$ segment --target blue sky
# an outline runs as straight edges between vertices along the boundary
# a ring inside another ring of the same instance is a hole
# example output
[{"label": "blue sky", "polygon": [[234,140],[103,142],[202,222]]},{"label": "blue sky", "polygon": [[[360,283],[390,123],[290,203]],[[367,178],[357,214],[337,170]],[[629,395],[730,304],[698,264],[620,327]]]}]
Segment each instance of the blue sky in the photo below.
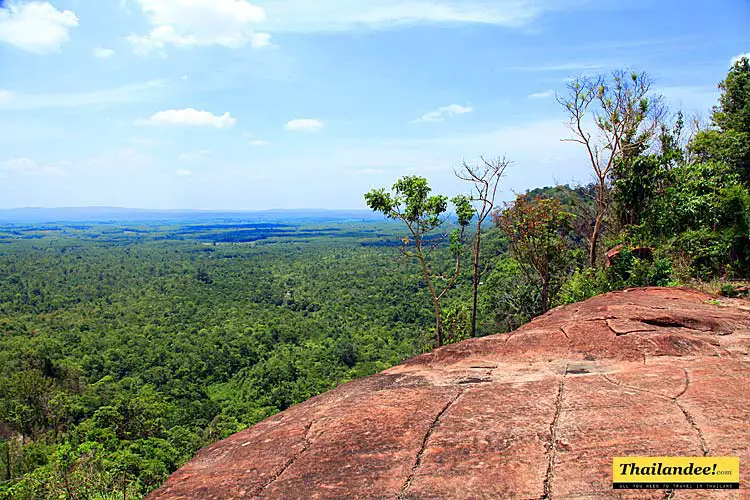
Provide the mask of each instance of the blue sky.
[{"label": "blue sky", "polygon": [[515,162],[503,183],[503,198],[535,186],[589,180],[589,172],[579,147],[559,140],[566,136],[565,116],[554,98],[571,75],[625,68],[648,71],[671,107],[707,114],[733,57],[750,51],[750,2],[743,0],[706,1],[470,0],[0,0],[0,105],[0,208],[31,206],[115,206],[149,208],[240,209],[297,208],[364,208],[362,194],[373,187],[390,186],[400,175],[426,175],[435,189],[450,195],[466,189],[451,172],[463,160],[506,155]]}]

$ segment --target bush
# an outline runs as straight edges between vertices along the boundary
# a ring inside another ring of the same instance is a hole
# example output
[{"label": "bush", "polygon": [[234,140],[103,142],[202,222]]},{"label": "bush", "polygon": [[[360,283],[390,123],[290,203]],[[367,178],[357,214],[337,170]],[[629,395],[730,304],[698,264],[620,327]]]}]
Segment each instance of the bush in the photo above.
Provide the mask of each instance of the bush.
[{"label": "bush", "polygon": [[563,285],[559,297],[559,304],[568,304],[585,300],[594,296],[611,291],[634,287],[657,286],[668,286],[673,284],[671,260],[664,258],[660,258],[653,261],[638,258],[627,250],[623,250],[610,267],[595,269],[589,268],[576,270],[571,277]]}]

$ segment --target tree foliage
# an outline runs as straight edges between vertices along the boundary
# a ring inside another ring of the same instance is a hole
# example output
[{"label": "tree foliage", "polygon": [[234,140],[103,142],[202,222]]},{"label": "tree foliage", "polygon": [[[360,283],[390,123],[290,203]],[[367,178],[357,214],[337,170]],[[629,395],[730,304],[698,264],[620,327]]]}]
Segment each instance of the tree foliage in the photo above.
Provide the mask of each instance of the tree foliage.
[{"label": "tree foliage", "polygon": [[542,314],[549,309],[551,296],[555,291],[555,284],[559,282],[560,275],[567,264],[567,247],[566,234],[573,214],[563,211],[559,200],[552,198],[548,199],[538,198],[530,200],[527,196],[519,195],[516,200],[502,211],[495,214],[494,221],[508,237],[511,254],[520,264],[530,282],[537,283],[540,291],[541,309]]},{"label": "tree foliage", "polygon": [[[447,276],[436,276],[429,260],[429,256],[436,244],[427,239],[431,233],[445,224],[446,220],[445,216],[448,208],[448,197],[443,195],[430,195],[431,191],[426,178],[415,176],[404,176],[393,185],[392,192],[388,192],[384,189],[373,190],[365,194],[367,205],[374,211],[383,213],[387,218],[404,222],[410,234],[404,239],[404,245],[401,249],[404,256],[416,259],[419,263],[433,304],[435,320],[435,340],[438,347],[443,344],[442,320],[440,301],[453,286],[460,275],[465,229],[475,214],[469,198],[463,195],[457,195],[451,200],[454,205],[458,226],[450,234],[450,251],[456,263],[453,272]],[[442,280],[443,285],[438,285],[438,279]]]},{"label": "tree foliage", "polygon": [[[393,265],[390,243],[398,240],[395,224],[369,223],[366,232],[350,237],[279,241],[265,244],[207,244],[193,240],[165,240],[158,226],[121,240],[122,230],[110,227],[81,231],[67,226],[37,238],[37,227],[0,231],[0,359],[0,499],[95,498],[97,493],[138,498],[164,481],[169,473],[191,458],[198,449],[346,381],[375,373],[421,351],[420,332],[430,325],[430,309],[420,298],[423,283],[404,268]],[[452,259],[446,242],[433,252],[442,259]],[[352,231],[352,224],[345,224],[332,234]]]}]

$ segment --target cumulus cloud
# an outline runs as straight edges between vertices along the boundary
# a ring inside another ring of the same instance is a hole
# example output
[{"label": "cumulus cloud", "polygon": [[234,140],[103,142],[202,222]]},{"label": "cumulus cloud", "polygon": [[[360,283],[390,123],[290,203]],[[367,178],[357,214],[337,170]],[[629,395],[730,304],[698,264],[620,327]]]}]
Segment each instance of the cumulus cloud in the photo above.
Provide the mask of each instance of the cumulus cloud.
[{"label": "cumulus cloud", "polygon": [[746,53],[739,54],[735,56],[731,59],[730,63],[732,66],[743,58],[750,60],[750,52],[746,52]]},{"label": "cumulus cloud", "polygon": [[115,51],[111,49],[99,47],[98,47],[93,50],[93,54],[96,58],[105,59],[112,57],[115,53]]},{"label": "cumulus cloud", "polygon": [[269,142],[264,140],[257,139],[255,140],[251,140],[249,144],[253,147],[261,147],[266,146],[270,144]]},{"label": "cumulus cloud", "polygon": [[271,45],[271,35],[255,29],[267,19],[264,9],[245,0],[136,0],[152,27],[151,31],[144,35],[130,35],[128,38],[137,53],[144,54],[170,46],[182,47],[219,45],[229,48],[238,48],[248,45],[255,47],[265,47]]},{"label": "cumulus cloud", "polygon": [[527,95],[529,99],[543,99],[547,98],[552,97],[556,94],[553,90],[548,90],[546,91],[538,92]]},{"label": "cumulus cloud", "polygon": [[69,10],[60,11],[48,2],[33,1],[26,3],[9,2],[4,9],[0,9],[0,41],[13,45],[25,51],[38,54],[43,54],[58,51],[65,42],[69,41],[69,30],[78,26],[79,22],[75,13]]},{"label": "cumulus cloud", "polygon": [[193,171],[186,169],[180,169],[176,171],[175,170],[175,175],[179,176],[180,177],[189,177],[193,175]]},{"label": "cumulus cloud", "polygon": [[443,121],[445,118],[458,115],[470,113],[473,111],[473,108],[459,105],[457,104],[452,104],[447,106],[443,106],[434,111],[425,114],[415,120],[417,122],[436,122]]},{"label": "cumulus cloud", "polygon": [[161,111],[156,113],[149,118],[144,120],[138,120],[137,124],[164,125],[191,126],[201,126],[214,127],[218,129],[231,128],[237,121],[228,111],[222,115],[216,115],[210,112],[198,110],[191,108],[176,109]]},{"label": "cumulus cloud", "polygon": [[286,123],[285,129],[289,131],[297,131],[312,132],[321,130],[324,127],[324,123],[316,119],[310,119],[307,118],[303,119],[294,119]]}]

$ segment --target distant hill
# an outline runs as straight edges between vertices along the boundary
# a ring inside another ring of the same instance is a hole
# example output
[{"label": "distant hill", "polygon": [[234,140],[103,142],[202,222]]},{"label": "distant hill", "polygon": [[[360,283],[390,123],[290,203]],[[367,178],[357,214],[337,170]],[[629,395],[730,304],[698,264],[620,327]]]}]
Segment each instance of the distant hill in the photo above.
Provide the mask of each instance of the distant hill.
[{"label": "distant hill", "polygon": [[542,187],[531,190],[526,193],[530,198],[540,197],[543,198],[557,198],[566,210],[575,211],[576,207],[594,204],[595,189],[592,184],[571,188],[568,184],[551,187]]},{"label": "distant hill", "polygon": [[158,210],[105,207],[71,207],[67,208],[32,208],[0,209],[0,222],[9,223],[79,222],[137,222],[160,221],[224,220],[239,221],[295,221],[299,220],[310,221],[343,220],[383,220],[382,215],[366,210],[340,210],[306,209],[253,211],[213,211],[191,210]]}]

